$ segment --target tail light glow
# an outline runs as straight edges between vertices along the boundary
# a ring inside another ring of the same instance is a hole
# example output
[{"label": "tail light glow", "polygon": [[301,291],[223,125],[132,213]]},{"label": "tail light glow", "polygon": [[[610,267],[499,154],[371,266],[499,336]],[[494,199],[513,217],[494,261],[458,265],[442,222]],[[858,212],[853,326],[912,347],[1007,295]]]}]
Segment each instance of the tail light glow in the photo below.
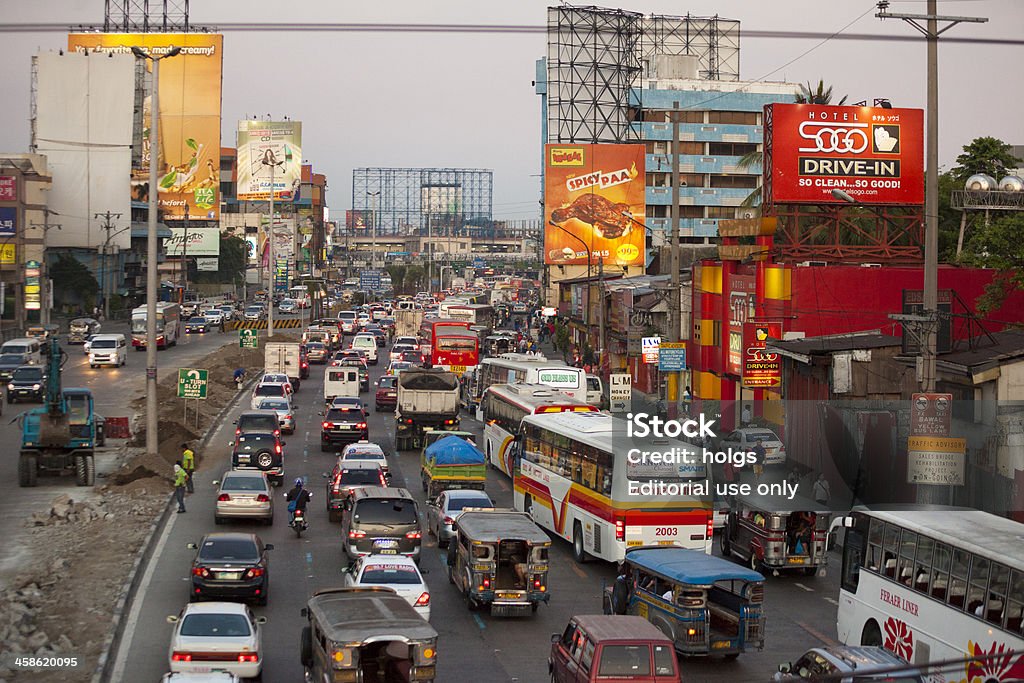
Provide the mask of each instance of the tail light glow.
[{"label": "tail light glow", "polygon": [[238,663],[256,663],[258,660],[258,653],[254,652],[250,653],[240,653],[238,656]]},{"label": "tail light glow", "polygon": [[270,499],[268,495],[264,494],[260,494],[256,496],[256,501],[261,503],[265,503],[270,501]]},{"label": "tail light glow", "polygon": [[713,515],[708,517],[706,524],[706,539],[713,539],[714,527]]},{"label": "tail light glow", "polygon": [[616,541],[620,542],[625,541],[625,524],[624,519],[615,519],[615,535]]},{"label": "tail light glow", "polygon": [[275,447],[276,452],[277,454],[281,454],[282,452],[282,446],[279,444],[278,443]]},{"label": "tail light glow", "polygon": [[325,429],[333,428],[334,424],[331,422],[323,422],[322,424],[322,428]]},{"label": "tail light glow", "polygon": [[255,567],[248,569],[245,573],[244,578],[249,579],[255,578],[265,575],[265,570],[261,567]]},{"label": "tail light glow", "polygon": [[218,502],[224,502],[229,501],[231,500],[230,495],[226,493],[222,493],[217,498]]},{"label": "tail light glow", "polygon": [[206,578],[210,576],[210,572],[207,567],[199,566],[193,568],[192,573],[195,576]]},{"label": "tail light glow", "polygon": [[489,589],[491,585],[490,577],[486,577],[482,579],[482,588],[485,589]]},{"label": "tail light glow", "polygon": [[451,517],[446,515],[443,519],[443,523],[446,525],[453,525],[455,520]]},{"label": "tail light glow", "polygon": [[423,592],[418,598],[415,603],[416,606],[429,606],[430,602],[430,596],[429,592]]},{"label": "tail light glow", "polygon": [[192,662],[192,654],[188,652],[183,652],[176,651],[172,653],[171,660],[177,662]]},{"label": "tail light glow", "polygon": [[421,532],[417,531],[410,531],[405,534],[405,537],[409,539],[421,539]]},{"label": "tail light glow", "polygon": [[350,530],[347,536],[351,539],[358,539],[365,538],[366,534],[364,531],[358,530]]}]

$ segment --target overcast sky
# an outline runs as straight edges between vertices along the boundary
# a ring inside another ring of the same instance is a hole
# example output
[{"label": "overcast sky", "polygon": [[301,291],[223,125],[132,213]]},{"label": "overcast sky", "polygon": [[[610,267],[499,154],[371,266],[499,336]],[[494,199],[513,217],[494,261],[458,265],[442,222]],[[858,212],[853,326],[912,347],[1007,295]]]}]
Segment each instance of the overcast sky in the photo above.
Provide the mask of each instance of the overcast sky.
[{"label": "overcast sky", "polygon": [[[328,177],[328,200],[335,218],[351,204],[351,169],[357,167],[454,167],[494,169],[494,212],[497,218],[533,218],[537,213],[541,103],[532,86],[535,60],[546,53],[546,34],[363,32],[225,32],[222,145],[233,146],[237,119],[250,115],[288,116],[303,122],[303,156]],[[741,39],[741,80],[757,80],[796,59],[767,79],[800,82],[824,80],[852,102],[886,96],[898,107],[925,106],[925,42],[831,40],[797,59],[821,40],[745,37]],[[1024,144],[1023,47],[940,42],[940,165],[951,167],[962,146],[977,136],[991,135],[1013,144]],[[387,2],[246,0],[191,0],[191,24],[214,27],[226,22],[454,23],[545,26],[547,2],[539,0],[391,0]],[[641,0],[621,8],[648,14],[718,16],[741,21],[742,30],[834,33],[859,17],[845,32],[915,37],[915,29],[900,21],[874,19],[875,3],[867,0],[692,0],[688,3]],[[65,32],[37,33],[5,33],[0,40],[0,85],[4,94],[0,152],[27,152],[31,54],[67,45]],[[988,24],[960,24],[945,35],[957,38],[1019,39],[1024,33],[1024,0],[939,0],[939,14],[989,17]],[[103,24],[104,0],[0,0],[4,23]],[[925,0],[892,1],[890,12],[925,13]]]}]

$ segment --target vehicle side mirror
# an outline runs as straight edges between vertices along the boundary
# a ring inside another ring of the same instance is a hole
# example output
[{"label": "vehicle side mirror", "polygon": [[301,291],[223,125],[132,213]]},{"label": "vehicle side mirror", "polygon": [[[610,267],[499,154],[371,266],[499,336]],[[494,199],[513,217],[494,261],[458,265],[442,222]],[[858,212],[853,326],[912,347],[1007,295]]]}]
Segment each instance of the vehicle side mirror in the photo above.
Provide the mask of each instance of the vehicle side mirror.
[{"label": "vehicle side mirror", "polygon": [[787,674],[791,672],[792,668],[792,663],[785,663],[778,666],[778,670],[780,673]]},{"label": "vehicle side mirror", "polygon": [[256,617],[255,623],[261,625],[265,624],[268,622],[268,618],[265,616],[260,616]]},{"label": "vehicle side mirror", "polygon": [[553,633],[550,638],[550,642],[553,644],[557,644],[560,640],[561,635],[557,633]]},{"label": "vehicle side mirror", "polygon": [[281,441],[281,445],[284,446],[288,443],[284,441]]},{"label": "vehicle side mirror", "polygon": [[323,471],[322,476],[321,474],[322,478],[326,479],[329,477],[328,473],[324,472]]},{"label": "vehicle side mirror", "polygon": [[265,550],[272,550],[274,549],[274,545],[272,544],[266,544],[265,546]]},{"label": "vehicle side mirror", "polygon": [[199,546],[195,543],[190,543],[186,545],[188,549],[197,550]]},{"label": "vehicle side mirror", "polygon": [[213,480],[211,483],[211,485],[216,486],[220,484],[220,480]]},{"label": "vehicle side mirror", "polygon": [[303,607],[300,611],[300,615],[303,617],[308,617],[308,609],[307,607]]},{"label": "vehicle side mirror", "polygon": [[343,574],[349,574],[351,571],[351,566],[347,565],[341,567],[340,572]]},{"label": "vehicle side mirror", "polygon": [[234,420],[232,423],[233,425],[237,425],[238,424],[238,420]]}]

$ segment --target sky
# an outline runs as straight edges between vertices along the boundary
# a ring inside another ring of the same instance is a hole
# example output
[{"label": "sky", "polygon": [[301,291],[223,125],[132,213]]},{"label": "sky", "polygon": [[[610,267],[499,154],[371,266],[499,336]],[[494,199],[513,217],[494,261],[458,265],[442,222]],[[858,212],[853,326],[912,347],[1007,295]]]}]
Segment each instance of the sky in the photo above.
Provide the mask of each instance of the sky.
[{"label": "sky", "polygon": [[[255,115],[303,121],[303,157],[328,178],[327,198],[334,219],[350,208],[353,167],[449,167],[494,169],[494,217],[501,219],[535,218],[538,211],[542,112],[532,84],[536,60],[546,54],[545,33],[331,32],[225,31],[221,145],[233,146],[237,119]],[[740,79],[803,82],[823,80],[834,87],[835,99],[848,94],[848,102],[886,97],[897,107],[925,107],[926,46],[923,41],[838,40],[741,37]],[[1020,88],[1024,46],[939,42],[940,166],[949,169],[963,146],[979,135],[993,136],[1012,144],[1023,144],[1024,89]],[[216,27],[227,22],[546,25],[546,3],[539,0],[391,0],[381,3],[323,0],[285,3],[278,0],[190,0],[191,25]],[[865,34],[914,37],[917,32],[903,21],[875,19],[875,2],[867,0],[691,0],[687,3],[637,0],[629,4],[601,4],[646,14],[711,16],[740,20],[741,30]],[[51,31],[3,33],[0,39],[0,87],[4,93],[0,126],[0,152],[26,153],[29,142],[30,56],[66,46],[66,31]],[[944,35],[952,38],[1019,39],[1024,33],[1024,0],[939,0],[939,14],[988,17],[988,24],[959,24]],[[102,25],[104,0],[0,0],[2,24],[39,23]],[[924,14],[925,0],[892,0],[889,12]]]}]

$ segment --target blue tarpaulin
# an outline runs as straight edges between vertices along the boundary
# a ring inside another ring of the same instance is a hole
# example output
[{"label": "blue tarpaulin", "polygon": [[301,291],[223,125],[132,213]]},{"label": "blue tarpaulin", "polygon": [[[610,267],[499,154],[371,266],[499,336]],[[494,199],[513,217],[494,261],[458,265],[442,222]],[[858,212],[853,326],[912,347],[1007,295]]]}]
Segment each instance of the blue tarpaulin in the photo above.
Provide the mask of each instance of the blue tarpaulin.
[{"label": "blue tarpaulin", "polygon": [[484,454],[477,448],[462,437],[452,435],[444,437],[426,448],[426,459],[440,465],[481,465],[486,463]]}]

